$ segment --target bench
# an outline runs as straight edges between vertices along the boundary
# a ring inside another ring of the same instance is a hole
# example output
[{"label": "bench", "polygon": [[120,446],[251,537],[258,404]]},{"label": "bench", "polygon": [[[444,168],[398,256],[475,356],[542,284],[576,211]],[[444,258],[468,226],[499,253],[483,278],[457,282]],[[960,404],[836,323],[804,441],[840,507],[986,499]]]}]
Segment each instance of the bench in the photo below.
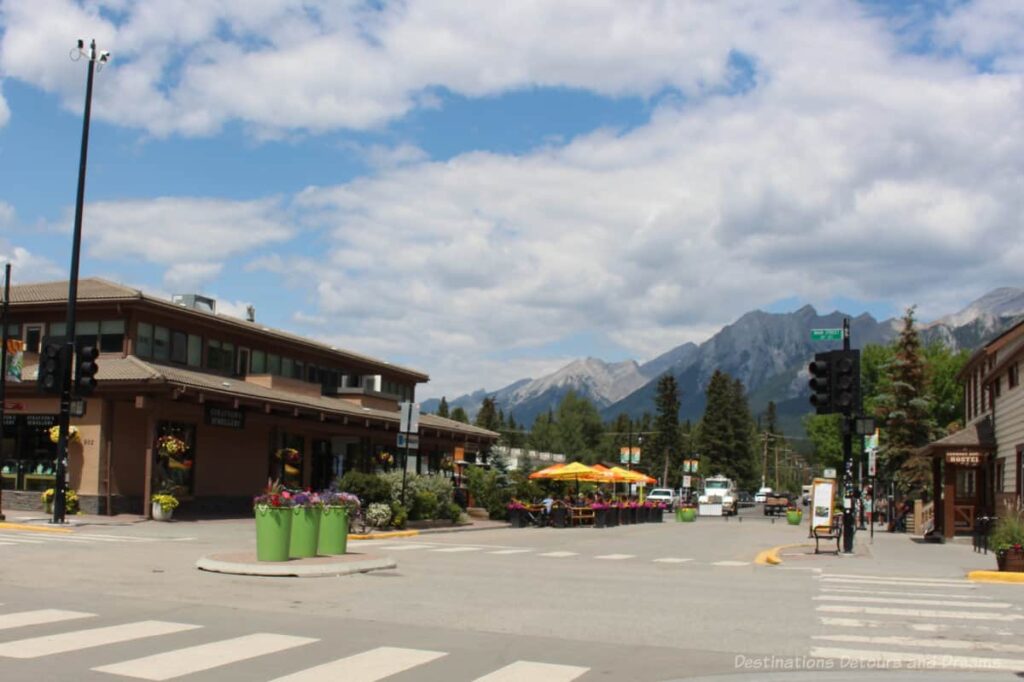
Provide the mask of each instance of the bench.
[{"label": "bench", "polygon": [[831,526],[817,526],[813,529],[812,534],[815,540],[815,554],[820,553],[819,544],[820,540],[835,540],[836,544],[835,554],[839,554],[840,550],[840,542],[842,535],[842,516],[836,515],[832,517]]},{"label": "bench", "polygon": [[594,524],[594,510],[590,508],[572,507],[572,525]]}]

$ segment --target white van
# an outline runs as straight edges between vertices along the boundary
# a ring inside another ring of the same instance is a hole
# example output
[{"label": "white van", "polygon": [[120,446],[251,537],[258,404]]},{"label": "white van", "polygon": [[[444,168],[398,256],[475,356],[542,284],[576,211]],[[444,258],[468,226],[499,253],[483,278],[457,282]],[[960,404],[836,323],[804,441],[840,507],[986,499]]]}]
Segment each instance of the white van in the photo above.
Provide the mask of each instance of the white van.
[{"label": "white van", "polygon": [[673,490],[665,488],[654,488],[646,495],[645,499],[655,502],[660,502],[666,505],[670,510],[675,508],[676,498]]}]

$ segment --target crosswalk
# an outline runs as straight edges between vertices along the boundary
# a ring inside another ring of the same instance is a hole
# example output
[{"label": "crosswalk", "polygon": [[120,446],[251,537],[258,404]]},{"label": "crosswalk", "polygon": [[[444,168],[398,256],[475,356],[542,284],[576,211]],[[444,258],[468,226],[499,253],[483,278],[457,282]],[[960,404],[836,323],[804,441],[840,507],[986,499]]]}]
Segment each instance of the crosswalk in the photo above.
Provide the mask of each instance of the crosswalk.
[{"label": "crosswalk", "polygon": [[997,592],[964,579],[831,573],[817,575],[818,593],[812,599],[819,628],[811,637],[810,657],[837,660],[848,669],[901,670],[997,671],[1024,672],[1024,646],[1018,643],[1024,632],[1024,610],[1016,603],[1000,599]]},{"label": "crosswalk", "polygon": [[56,533],[25,531],[0,532],[0,546],[11,550],[23,547],[74,545],[76,546],[85,545],[129,544],[163,542],[187,542],[195,539],[190,537],[160,537],[81,532],[65,533]]},{"label": "crosswalk", "polygon": [[647,558],[628,553],[612,553],[590,554],[581,551],[551,550],[527,547],[514,547],[460,544],[456,545],[433,542],[414,541],[384,544],[378,541],[363,546],[372,546],[374,551],[449,555],[474,554],[494,556],[517,556],[535,557],[554,560],[589,559],[612,563],[644,562],[662,565],[677,565],[706,566],[733,568],[751,566],[753,562],[736,560],[698,561],[691,557],[668,556]]},{"label": "crosswalk", "polygon": [[[73,657],[77,652],[94,651],[130,642],[153,641],[159,652],[93,665],[84,662],[79,673],[71,673],[68,679],[84,676],[87,670],[115,677],[157,681],[171,680],[209,671],[220,679],[242,679],[232,672],[232,667],[262,657],[305,649],[305,655],[285,655],[284,660],[295,661],[297,669],[272,678],[267,682],[316,682],[327,679],[337,679],[349,682],[374,682],[412,670],[423,679],[462,679],[457,675],[435,667],[444,660],[466,655],[461,653],[391,646],[379,646],[322,661],[313,660],[325,655],[309,649],[319,638],[267,632],[246,633],[225,638],[213,636],[201,643],[178,647],[173,636],[190,631],[203,631],[200,624],[152,620],[92,626],[103,620],[101,614],[53,609],[7,612],[0,603],[0,627],[6,636],[20,628],[31,628],[31,636],[0,642],[0,669],[4,658],[25,660],[38,659],[53,666],[57,656]],[[475,682],[570,682],[588,673],[589,667],[541,661],[515,660],[475,677]],[[37,635],[41,626],[49,626],[60,630]],[[89,621],[90,627],[71,630],[83,621]],[[249,670],[243,679],[255,680]],[[115,650],[124,656],[124,648]]]}]

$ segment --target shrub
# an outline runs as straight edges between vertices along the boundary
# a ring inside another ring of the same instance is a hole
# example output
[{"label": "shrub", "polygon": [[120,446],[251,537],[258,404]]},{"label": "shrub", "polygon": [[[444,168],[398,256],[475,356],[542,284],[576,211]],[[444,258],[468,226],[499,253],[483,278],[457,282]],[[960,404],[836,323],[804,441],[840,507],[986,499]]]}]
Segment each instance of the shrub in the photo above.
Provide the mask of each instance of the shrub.
[{"label": "shrub", "polygon": [[392,510],[390,505],[385,503],[376,502],[370,504],[365,514],[366,522],[371,526],[377,528],[383,528],[388,524],[392,516]]},{"label": "shrub", "polygon": [[507,519],[507,505],[512,496],[512,489],[500,485],[498,473],[492,470],[488,470],[478,467],[469,467],[467,477],[467,487],[477,506],[487,509],[490,519]]},{"label": "shrub", "polygon": [[[451,501],[453,497],[453,488],[451,480],[441,475],[421,475],[409,473],[406,476],[406,503],[410,504],[417,494],[421,492],[430,492],[434,494],[439,503]],[[401,502],[402,478],[402,471],[393,471],[380,475],[379,478],[386,482],[390,488],[390,502]]]},{"label": "shrub", "polygon": [[357,495],[364,505],[376,503],[385,503],[385,505],[391,501],[391,487],[388,481],[380,476],[354,471],[350,471],[342,476],[335,488]]},{"label": "shrub", "polygon": [[400,504],[396,502],[392,502],[390,506],[391,514],[391,524],[396,528],[401,529],[405,528],[408,515],[408,510]]},{"label": "shrub", "polygon": [[438,518],[443,518],[452,522],[453,523],[458,523],[462,515],[462,508],[454,502],[450,502],[441,506],[438,511]]},{"label": "shrub", "polygon": [[424,520],[437,518],[439,503],[437,496],[432,492],[423,490],[415,493],[413,497],[409,515],[412,520]]},{"label": "shrub", "polygon": [[1019,513],[1008,510],[1007,514],[999,518],[992,530],[989,537],[989,546],[998,553],[1002,553],[1012,548],[1024,546],[1024,521]]}]

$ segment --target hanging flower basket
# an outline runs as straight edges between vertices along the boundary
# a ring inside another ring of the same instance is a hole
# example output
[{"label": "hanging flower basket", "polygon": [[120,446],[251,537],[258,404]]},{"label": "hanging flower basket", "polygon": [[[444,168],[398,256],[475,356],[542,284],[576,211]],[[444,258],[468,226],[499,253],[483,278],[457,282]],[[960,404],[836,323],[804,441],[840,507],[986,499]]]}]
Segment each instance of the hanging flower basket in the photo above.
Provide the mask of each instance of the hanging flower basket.
[{"label": "hanging flower basket", "polygon": [[[78,443],[81,439],[79,431],[76,426],[69,426],[68,435],[68,443]],[[52,426],[48,432],[50,441],[55,444],[59,442],[59,426]]]}]

